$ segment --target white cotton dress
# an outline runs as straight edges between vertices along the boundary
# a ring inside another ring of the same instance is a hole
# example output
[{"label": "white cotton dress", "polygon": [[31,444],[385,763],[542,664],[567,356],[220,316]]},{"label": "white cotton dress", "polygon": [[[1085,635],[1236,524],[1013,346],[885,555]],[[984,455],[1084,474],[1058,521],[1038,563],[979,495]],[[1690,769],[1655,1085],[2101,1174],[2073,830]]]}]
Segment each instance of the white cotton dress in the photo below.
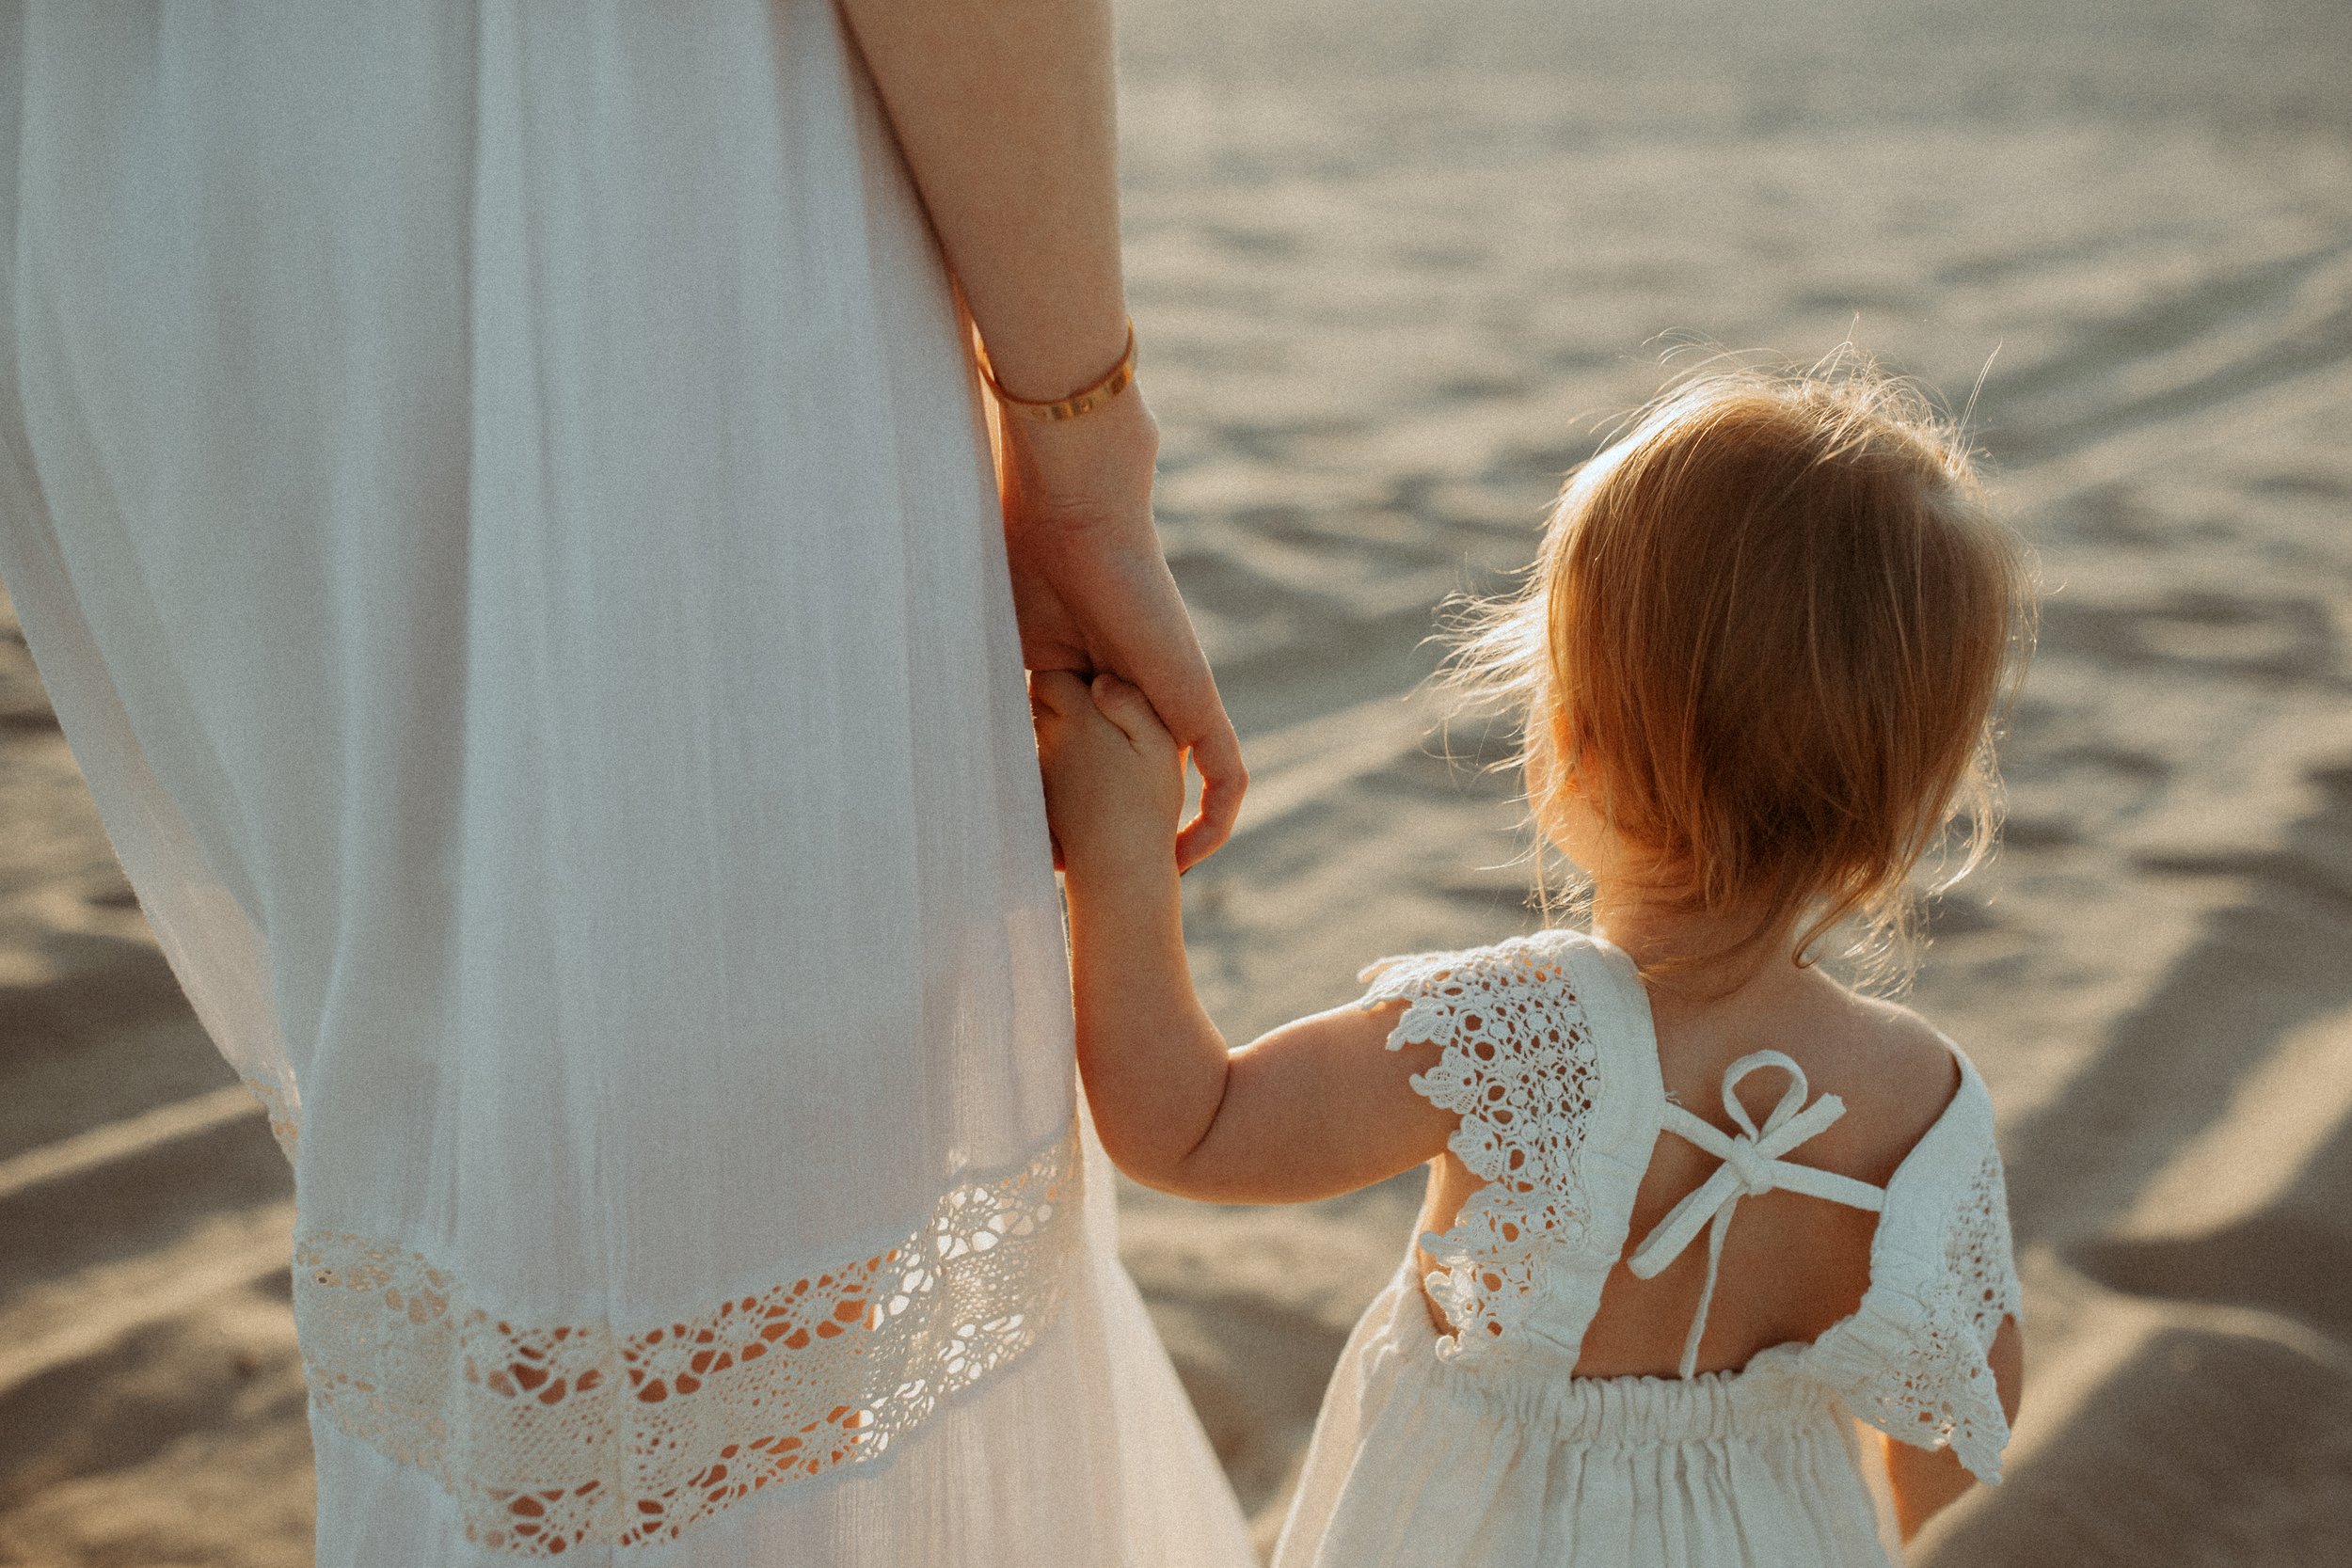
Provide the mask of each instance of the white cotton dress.
[{"label": "white cotton dress", "polygon": [[[1437,1269],[1425,1284],[1455,1332],[1434,1332],[1410,1259],[1353,1331],[1329,1388],[1274,1568],[1374,1568],[1443,1562],[1450,1568],[1881,1568],[1890,1561],[1887,1514],[1866,1477],[1857,1419],[1921,1448],[1950,1446],[1974,1475],[1995,1481],[2008,1430],[1986,1357],[2000,1323],[2019,1310],[1990,1100],[1963,1056],[1959,1094],[1881,1191],[1786,1157],[1843,1111],[1834,1096],[1807,1102],[1801,1069],[1778,1052],[1743,1059],[1728,1073],[1724,1102],[1742,1131],[1730,1136],[1665,1099],[1645,988],[1622,952],[1583,933],[1549,931],[1485,949],[1395,960],[1378,970],[1364,1006],[1406,1002],[1390,1043],[1440,1042],[1444,1056],[1414,1087],[1463,1119],[1451,1146],[1473,1175],[1487,1178],[1447,1234],[1422,1239]],[[1881,1212],[1860,1309],[1809,1343],[1771,1347],[1737,1371],[1689,1375],[1702,1323],[1693,1325],[1681,1378],[1570,1376],[1607,1275],[1626,1256],[1633,1200],[1661,1131],[1687,1137],[1725,1163],[1633,1251],[1635,1271],[1655,1274],[1706,1229],[1716,1248],[1740,1196],[1783,1187]],[[1787,1083],[1774,1114],[1756,1128],[1727,1084],[1767,1070]]]},{"label": "white cotton dress", "polygon": [[1108,1172],[1078,1118],[1062,942],[980,406],[951,287],[876,98],[828,0],[81,3],[0,4],[0,568],[69,738],[158,939],[222,1051],[263,1099],[296,1170],[294,1308],[311,1388],[322,1564],[416,1568],[556,1556],[596,1564],[1232,1568],[1251,1560],[1241,1517],[1116,1257]]}]

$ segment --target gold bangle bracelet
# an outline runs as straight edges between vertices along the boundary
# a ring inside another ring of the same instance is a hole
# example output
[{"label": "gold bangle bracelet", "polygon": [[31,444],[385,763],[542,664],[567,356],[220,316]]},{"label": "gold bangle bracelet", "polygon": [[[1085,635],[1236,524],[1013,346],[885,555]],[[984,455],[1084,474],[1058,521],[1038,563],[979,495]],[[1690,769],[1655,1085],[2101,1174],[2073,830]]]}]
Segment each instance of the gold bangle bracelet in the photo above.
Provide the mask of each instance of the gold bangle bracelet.
[{"label": "gold bangle bracelet", "polygon": [[1045,421],[1074,420],[1110,402],[1131,385],[1136,374],[1136,350],[1134,324],[1129,317],[1124,349],[1118,362],[1102,377],[1062,399],[1043,401],[1025,400],[1010,394],[996,378],[983,344],[977,346],[978,366],[982,379],[1001,405],[1026,418]]}]

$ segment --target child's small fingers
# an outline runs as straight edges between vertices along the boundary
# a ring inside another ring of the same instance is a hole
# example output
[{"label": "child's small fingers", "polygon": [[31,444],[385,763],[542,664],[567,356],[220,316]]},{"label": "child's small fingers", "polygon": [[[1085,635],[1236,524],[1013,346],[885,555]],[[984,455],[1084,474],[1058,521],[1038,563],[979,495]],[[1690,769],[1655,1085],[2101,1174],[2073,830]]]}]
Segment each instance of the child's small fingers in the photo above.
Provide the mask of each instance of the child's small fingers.
[{"label": "child's small fingers", "polygon": [[1073,673],[1064,670],[1049,670],[1033,673],[1030,682],[1030,700],[1033,713],[1063,717],[1089,705],[1090,701],[1086,682]]},{"label": "child's small fingers", "polygon": [[1095,707],[1133,742],[1141,743],[1155,741],[1171,744],[1154,708],[1139,688],[1115,674],[1104,673],[1096,674],[1090,688]]}]

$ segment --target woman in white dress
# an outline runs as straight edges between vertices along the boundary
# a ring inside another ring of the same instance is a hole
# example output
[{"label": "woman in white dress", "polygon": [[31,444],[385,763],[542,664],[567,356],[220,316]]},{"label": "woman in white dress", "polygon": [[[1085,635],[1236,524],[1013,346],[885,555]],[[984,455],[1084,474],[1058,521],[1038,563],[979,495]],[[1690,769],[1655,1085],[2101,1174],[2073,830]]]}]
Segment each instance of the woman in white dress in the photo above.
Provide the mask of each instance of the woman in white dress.
[{"label": "woman in white dress", "polygon": [[311,1387],[323,1564],[444,1564],[532,1556],[678,1564],[1236,1564],[1248,1560],[1239,1516],[1114,1255],[1108,1182],[1075,1111],[1061,938],[1021,675],[1023,662],[1127,671],[1193,744],[1211,790],[1186,852],[1213,849],[1238,799],[1238,752],[1150,531],[1151,420],[1133,390],[1077,420],[1004,419],[1001,507],[958,287],[1010,399],[1057,399],[1121,360],[1106,4],[1088,0],[710,0],[680,8],[395,0],[380,5],[17,5],[0,12],[0,570],[104,820],[166,951],[219,1046],[264,1099],[297,1173],[294,1307]]}]

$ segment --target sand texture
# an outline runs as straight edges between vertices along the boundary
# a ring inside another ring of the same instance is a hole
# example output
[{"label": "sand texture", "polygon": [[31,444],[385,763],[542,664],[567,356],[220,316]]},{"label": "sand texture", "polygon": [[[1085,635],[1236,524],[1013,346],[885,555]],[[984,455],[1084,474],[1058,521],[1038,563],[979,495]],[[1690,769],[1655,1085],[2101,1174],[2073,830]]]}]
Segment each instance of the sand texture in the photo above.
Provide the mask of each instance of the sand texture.
[{"label": "sand texture", "polygon": [[[1435,604],[1523,563],[1544,502],[1613,411],[1649,393],[1678,339],[1814,356],[1848,337],[1963,399],[1984,371],[1975,422],[2049,589],[2041,650],[2006,754],[2013,814],[2000,860],[1940,906],[1915,1001],[1976,1056],[1999,1103],[2028,1305],[2029,1387],[2008,1482],[1947,1514],[1914,1555],[1932,1565],[2285,1565],[2352,1561],[2352,18],[2340,0],[1652,1],[1125,0],[1127,215],[1145,379],[1164,427],[1167,540],[1248,742],[1257,783],[1238,841],[1187,884],[1197,970],[1214,1011],[1236,1038],[1352,994],[1356,969],[1380,954],[1489,940],[1531,926],[1514,802],[1471,734],[1438,756],[1421,679]],[[11,634],[0,661],[0,1564],[307,1563],[310,1474],[284,1267],[291,1190],[267,1132],[186,1013],[111,857],[23,649]],[[1130,1192],[1127,1256],[1266,1543],[1344,1331],[1404,1246],[1414,1195],[1394,1184],[1301,1211],[1215,1210]]]}]

